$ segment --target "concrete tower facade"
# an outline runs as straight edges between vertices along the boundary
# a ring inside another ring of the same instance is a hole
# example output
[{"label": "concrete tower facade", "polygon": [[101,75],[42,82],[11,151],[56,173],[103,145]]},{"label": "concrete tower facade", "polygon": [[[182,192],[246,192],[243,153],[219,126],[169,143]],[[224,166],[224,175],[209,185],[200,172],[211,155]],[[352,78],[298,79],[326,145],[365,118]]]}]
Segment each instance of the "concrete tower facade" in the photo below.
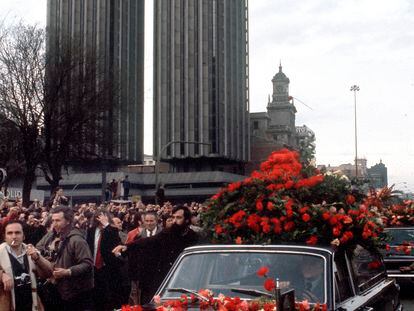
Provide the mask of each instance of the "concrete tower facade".
[{"label": "concrete tower facade", "polygon": [[142,161],[143,153],[143,114],[144,92],[144,0],[124,0],[120,1],[108,0],[48,0],[47,7],[47,53],[56,57],[61,52],[61,48],[64,41],[72,47],[88,53],[95,54],[106,79],[112,80],[116,89],[113,98],[113,104],[108,114],[108,119],[105,129],[107,143],[104,152],[106,157],[115,158],[125,163],[136,163]]},{"label": "concrete tower facade", "polygon": [[[249,161],[249,102],[248,59],[248,0],[230,0],[226,1],[212,0],[154,0],[154,155],[170,162],[174,171],[224,170],[241,173],[244,162]],[[205,143],[211,145],[202,145],[196,143]]]}]

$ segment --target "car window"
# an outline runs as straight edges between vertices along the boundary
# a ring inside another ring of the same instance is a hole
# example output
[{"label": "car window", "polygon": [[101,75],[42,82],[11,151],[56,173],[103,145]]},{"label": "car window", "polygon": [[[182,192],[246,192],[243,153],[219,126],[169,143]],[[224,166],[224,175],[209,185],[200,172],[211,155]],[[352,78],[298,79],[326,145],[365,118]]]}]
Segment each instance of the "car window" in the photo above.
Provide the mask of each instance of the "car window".
[{"label": "car window", "polygon": [[[264,291],[263,284],[266,279],[255,274],[259,268],[265,266],[269,268],[269,277],[279,279],[283,291],[290,289],[295,289],[295,294],[298,300],[307,299],[312,302],[326,302],[326,263],[323,257],[308,254],[244,252],[219,252],[215,253],[192,254],[184,257],[166,285],[169,288],[185,288],[194,290],[205,289],[210,289],[217,295],[221,293],[225,295],[236,296],[243,298],[252,298],[251,296],[232,292],[231,288],[241,288],[259,290]],[[161,294],[162,298],[169,299],[177,297],[177,293],[164,290]]]},{"label": "car window", "polygon": [[414,229],[394,229],[390,230],[387,230],[387,232],[391,237],[390,245],[399,245],[408,242],[413,242],[414,240]]},{"label": "car window", "polygon": [[360,292],[364,291],[373,285],[377,282],[386,277],[385,271],[385,267],[380,254],[373,252],[371,252],[358,244],[353,250],[349,252],[351,263],[353,275],[355,280],[356,286]]},{"label": "car window", "polygon": [[345,253],[344,252],[340,252],[335,254],[334,262],[335,262],[334,268],[335,282],[335,302],[341,302],[353,296],[352,283],[350,275],[350,271],[348,270]]}]

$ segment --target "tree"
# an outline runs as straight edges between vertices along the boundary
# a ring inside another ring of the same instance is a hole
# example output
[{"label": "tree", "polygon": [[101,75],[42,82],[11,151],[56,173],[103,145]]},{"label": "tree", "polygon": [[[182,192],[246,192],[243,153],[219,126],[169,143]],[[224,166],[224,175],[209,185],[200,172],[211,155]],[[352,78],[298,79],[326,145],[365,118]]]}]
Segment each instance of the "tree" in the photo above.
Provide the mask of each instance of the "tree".
[{"label": "tree", "polygon": [[63,38],[59,43],[59,52],[55,55],[47,54],[45,48],[45,29],[21,23],[0,31],[0,111],[11,127],[17,130],[13,136],[21,148],[24,171],[23,194],[23,204],[29,203],[31,187],[36,177],[35,171],[39,166],[53,189],[60,183],[62,167],[72,160],[102,158],[111,148],[111,140],[107,125],[112,118],[110,106],[115,93],[110,73],[104,70],[103,58],[98,57],[95,52],[74,48],[73,40]]},{"label": "tree", "polygon": [[17,139],[22,149],[22,153],[24,161],[23,202],[27,204],[30,198],[30,191],[33,183],[36,177],[35,172],[41,158],[42,148],[40,129],[43,123],[44,108],[43,101],[44,77],[45,60],[44,57],[44,46],[45,38],[44,31],[35,26],[26,25],[20,24],[3,30],[0,42],[0,106],[1,112],[6,119],[9,120],[18,131]]},{"label": "tree", "polygon": [[25,173],[22,169],[24,162],[21,145],[19,143],[19,130],[16,128],[15,123],[5,118],[5,116],[0,114],[0,167],[5,169],[7,172],[7,177],[2,186],[8,187],[9,181],[16,177],[21,176]]},{"label": "tree", "polygon": [[306,165],[310,165],[310,164],[314,165],[315,159],[316,148],[315,147],[315,136],[314,132],[304,125],[305,126],[300,127],[300,132],[297,132],[298,138],[298,149],[300,156],[301,163],[305,164]]},{"label": "tree", "polygon": [[60,184],[62,168],[70,162],[100,159],[108,150],[109,133],[105,131],[112,102],[116,94],[112,80],[102,65],[104,60],[93,51],[73,48],[73,44],[76,40],[62,38],[57,44],[58,48],[52,51],[55,53],[48,53],[46,71],[45,101],[44,146],[41,167],[45,177],[51,186],[52,191]]}]

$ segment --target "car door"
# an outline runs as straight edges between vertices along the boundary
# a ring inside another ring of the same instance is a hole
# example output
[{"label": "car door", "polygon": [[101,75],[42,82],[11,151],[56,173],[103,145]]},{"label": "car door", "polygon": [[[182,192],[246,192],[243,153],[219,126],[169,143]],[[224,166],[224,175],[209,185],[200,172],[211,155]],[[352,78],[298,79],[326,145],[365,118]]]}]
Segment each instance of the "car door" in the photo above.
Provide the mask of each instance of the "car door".
[{"label": "car door", "polygon": [[[337,281],[338,287],[339,301],[345,292],[347,297],[338,304],[343,310],[369,310],[388,311],[397,310],[399,306],[399,290],[394,280],[387,279],[385,268],[381,255],[377,252],[368,250],[360,245],[356,246],[344,253],[344,257],[341,263],[341,269],[345,269],[345,263],[349,275],[343,276],[348,287],[346,292],[341,286],[344,286],[344,281],[341,283]],[[345,270],[341,273],[346,274]]]}]

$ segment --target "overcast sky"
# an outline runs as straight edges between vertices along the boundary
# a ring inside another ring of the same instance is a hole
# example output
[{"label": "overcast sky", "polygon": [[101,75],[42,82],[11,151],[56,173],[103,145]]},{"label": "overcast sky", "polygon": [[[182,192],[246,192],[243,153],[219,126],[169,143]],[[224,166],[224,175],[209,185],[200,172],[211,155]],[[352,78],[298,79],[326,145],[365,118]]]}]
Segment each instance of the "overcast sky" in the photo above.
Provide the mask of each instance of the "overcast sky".
[{"label": "overcast sky", "polygon": [[[280,59],[285,73],[290,79],[290,93],[313,109],[308,108],[296,100],[295,104],[298,111],[296,117],[297,125],[305,124],[316,133],[317,163],[336,165],[343,163],[352,163],[355,155],[354,140],[354,98],[350,88],[354,83],[361,87],[357,95],[358,139],[358,155],[367,159],[369,167],[381,161],[388,167],[389,184],[396,183],[396,188],[414,190],[414,121],[414,0],[349,0],[345,1],[313,0],[249,0],[250,52],[250,104],[252,112],[265,111],[268,96],[272,91],[271,79],[277,72]],[[0,0],[0,16],[9,20],[22,18],[29,22],[45,24],[46,0]],[[151,37],[147,35],[146,44],[146,119],[145,129],[152,129],[152,118]],[[146,132],[145,153],[152,153],[152,133]],[[146,0],[147,17],[151,18],[151,1]],[[152,36],[152,24],[148,18],[146,32]]]}]

